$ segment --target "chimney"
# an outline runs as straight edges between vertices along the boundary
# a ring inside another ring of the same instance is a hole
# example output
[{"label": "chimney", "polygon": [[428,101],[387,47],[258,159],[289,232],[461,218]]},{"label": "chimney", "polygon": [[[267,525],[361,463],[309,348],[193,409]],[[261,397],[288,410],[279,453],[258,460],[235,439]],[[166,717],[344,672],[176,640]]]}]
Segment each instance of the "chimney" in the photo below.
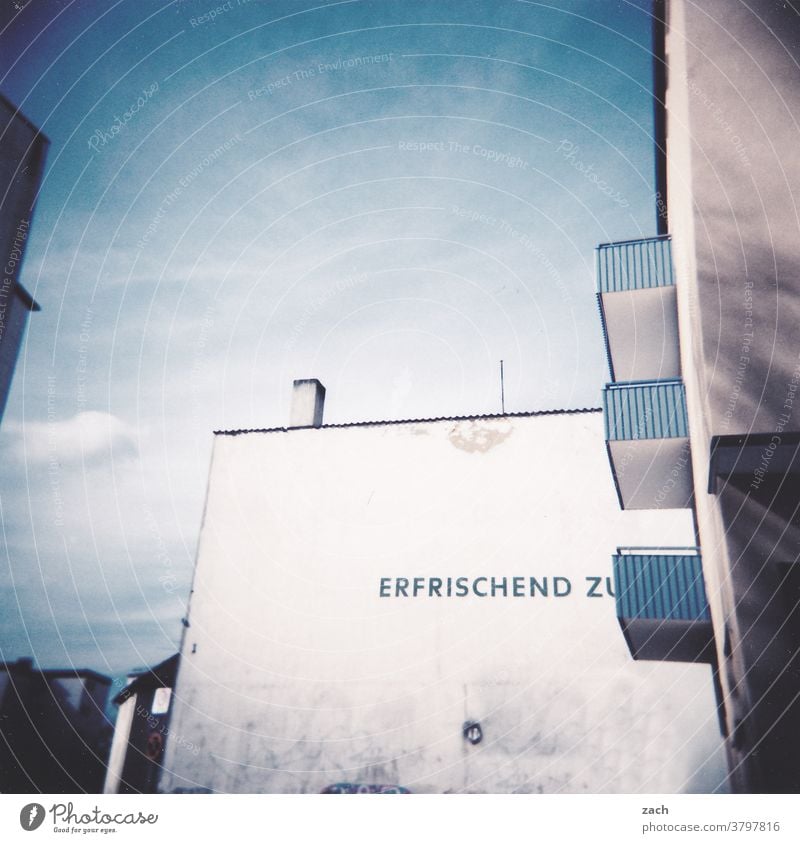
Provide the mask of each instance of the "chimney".
[{"label": "chimney", "polygon": [[326,390],[318,379],[294,380],[289,428],[313,427],[317,428],[322,425],[324,402]]}]

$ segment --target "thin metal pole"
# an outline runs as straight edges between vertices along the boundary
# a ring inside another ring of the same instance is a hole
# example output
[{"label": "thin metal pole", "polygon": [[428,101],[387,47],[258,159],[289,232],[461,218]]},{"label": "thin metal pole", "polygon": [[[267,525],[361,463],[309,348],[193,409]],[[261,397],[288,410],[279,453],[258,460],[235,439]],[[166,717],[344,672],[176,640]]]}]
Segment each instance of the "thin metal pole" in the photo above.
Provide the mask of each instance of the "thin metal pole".
[{"label": "thin metal pole", "polygon": [[504,387],[504,364],[502,358],[500,361],[500,370],[501,392],[501,406],[502,414],[505,415],[505,410]]}]

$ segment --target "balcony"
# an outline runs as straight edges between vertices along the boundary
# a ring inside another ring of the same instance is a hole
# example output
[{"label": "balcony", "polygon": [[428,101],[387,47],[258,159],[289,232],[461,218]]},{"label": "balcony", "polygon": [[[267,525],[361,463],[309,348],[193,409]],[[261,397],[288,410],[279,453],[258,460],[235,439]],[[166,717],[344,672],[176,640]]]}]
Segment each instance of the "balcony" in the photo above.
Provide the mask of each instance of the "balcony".
[{"label": "balcony", "polygon": [[708,493],[717,496],[724,523],[729,525],[727,537],[746,546],[750,561],[800,564],[800,438],[799,431],[782,431],[778,433],[755,433],[714,436],[711,440]]},{"label": "balcony", "polygon": [[713,659],[713,631],[703,577],[701,559],[695,548],[675,549],[619,548],[613,559],[617,616],[632,657],[637,660],[646,660],[711,663]]},{"label": "balcony", "polygon": [[603,397],[607,447],[613,476],[622,509],[662,509],[691,507],[693,500],[693,487],[684,388],[681,380],[607,384]]},{"label": "balcony", "polygon": [[598,300],[612,381],[637,381],[680,377],[677,307],[669,236],[649,239],[602,244],[597,249],[597,268]]}]

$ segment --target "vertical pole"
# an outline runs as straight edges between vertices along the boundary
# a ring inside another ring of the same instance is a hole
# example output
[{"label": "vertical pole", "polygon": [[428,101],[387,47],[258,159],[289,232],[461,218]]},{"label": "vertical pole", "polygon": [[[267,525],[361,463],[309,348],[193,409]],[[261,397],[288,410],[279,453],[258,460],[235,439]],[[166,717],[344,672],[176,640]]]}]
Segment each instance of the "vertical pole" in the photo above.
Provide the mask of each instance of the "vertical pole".
[{"label": "vertical pole", "polygon": [[504,364],[502,358],[500,361],[500,373],[501,395],[501,410],[503,415],[505,415],[504,385]]}]

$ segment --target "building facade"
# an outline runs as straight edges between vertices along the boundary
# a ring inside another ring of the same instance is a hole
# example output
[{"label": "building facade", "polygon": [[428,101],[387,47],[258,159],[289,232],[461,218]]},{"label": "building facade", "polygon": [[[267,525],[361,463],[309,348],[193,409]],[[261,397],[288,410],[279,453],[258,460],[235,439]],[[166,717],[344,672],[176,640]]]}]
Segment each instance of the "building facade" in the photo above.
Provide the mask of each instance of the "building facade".
[{"label": "building facade", "polygon": [[[625,509],[683,507],[693,514],[708,602],[731,787],[740,792],[800,792],[800,403],[796,400],[800,381],[800,147],[800,18],[786,3],[669,0],[655,3],[657,128],[661,128],[657,172],[659,238],[603,245],[598,250],[598,288],[612,380],[605,392],[606,439],[621,506]],[[664,658],[657,646],[640,658]]]},{"label": "building facade", "polygon": [[0,95],[0,255],[2,259],[0,274],[0,420],[4,411],[28,315],[32,311],[39,310],[39,306],[20,283],[19,277],[36,201],[43,173],[48,141],[10,102]]},{"label": "building facade", "polygon": [[[655,792],[708,791],[727,787],[709,658],[637,665],[631,661],[614,614],[615,581],[606,548],[612,540],[650,558],[693,566],[694,550],[663,550],[694,545],[691,516],[686,510],[620,512],[604,460],[602,415],[596,410],[344,425],[321,425],[321,392],[314,381],[298,382],[293,428],[216,434],[195,577],[173,698],[160,790],[167,792],[321,792],[326,790],[404,788],[413,792]],[[707,609],[700,581],[698,606],[686,622],[702,640]],[[635,622],[628,634],[642,635]]]},{"label": "building facade", "polygon": [[[103,791],[105,793],[155,793],[161,773],[166,743],[170,735],[170,718],[172,694],[179,658],[177,654],[150,669],[129,675],[126,687],[112,700],[118,710]],[[193,750],[193,744],[187,743],[187,748]]]},{"label": "building facade", "polygon": [[105,715],[105,706],[111,683],[110,678],[88,670],[54,669],[37,670],[28,658],[0,665],[0,793],[58,793],[101,792],[111,738],[112,728]]}]

